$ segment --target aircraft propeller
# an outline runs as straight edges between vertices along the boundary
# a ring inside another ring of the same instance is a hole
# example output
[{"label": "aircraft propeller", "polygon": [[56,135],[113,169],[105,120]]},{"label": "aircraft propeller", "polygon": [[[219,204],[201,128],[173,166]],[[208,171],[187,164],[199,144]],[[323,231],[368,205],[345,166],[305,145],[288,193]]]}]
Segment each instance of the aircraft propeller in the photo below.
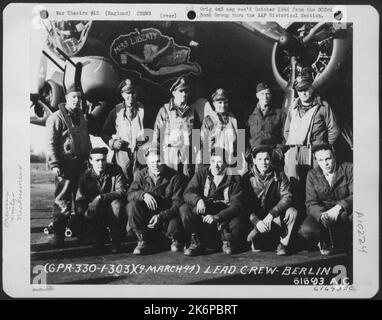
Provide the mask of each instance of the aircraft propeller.
[{"label": "aircraft propeller", "polygon": [[[313,85],[317,91],[328,83],[342,65],[348,53],[348,50],[351,43],[349,35],[351,28],[350,24],[338,23],[318,23],[313,25],[309,23],[303,24],[300,28],[296,29],[291,25],[286,29],[275,22],[243,22],[242,25],[246,28],[264,35],[275,42],[272,51],[272,68],[274,75],[276,81],[285,93],[283,104],[284,110],[288,110],[294,98],[293,84],[297,76],[304,74],[308,74],[313,77]],[[280,73],[277,61],[281,49],[287,64]],[[294,30],[293,33],[288,30]]]}]

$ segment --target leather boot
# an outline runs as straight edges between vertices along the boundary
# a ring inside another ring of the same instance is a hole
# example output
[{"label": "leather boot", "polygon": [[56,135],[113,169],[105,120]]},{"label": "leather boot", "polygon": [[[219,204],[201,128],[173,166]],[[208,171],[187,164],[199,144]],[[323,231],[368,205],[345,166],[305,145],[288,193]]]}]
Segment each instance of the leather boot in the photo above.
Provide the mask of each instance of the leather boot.
[{"label": "leather boot", "polygon": [[141,232],[136,232],[136,235],[138,239],[137,245],[134,250],[133,253],[135,255],[141,255],[146,253],[147,251],[147,242],[143,233]]},{"label": "leather boot", "polygon": [[184,255],[189,256],[195,256],[201,254],[204,250],[204,246],[202,245],[198,236],[195,232],[191,235],[191,239],[189,247],[184,249]]}]

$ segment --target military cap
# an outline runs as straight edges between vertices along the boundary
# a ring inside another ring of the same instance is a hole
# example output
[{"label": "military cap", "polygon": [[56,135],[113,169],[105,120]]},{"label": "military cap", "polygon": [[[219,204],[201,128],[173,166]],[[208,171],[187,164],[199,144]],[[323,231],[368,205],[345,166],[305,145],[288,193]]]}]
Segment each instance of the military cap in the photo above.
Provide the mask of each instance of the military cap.
[{"label": "military cap", "polygon": [[129,93],[137,91],[136,90],[136,88],[132,80],[128,78],[126,78],[119,84],[118,89],[121,92],[119,93],[127,92]]},{"label": "military cap", "polygon": [[296,91],[301,91],[308,88],[312,86],[313,80],[310,76],[298,76],[295,81],[293,87],[294,85],[294,89],[298,90]]},{"label": "military cap", "polygon": [[227,94],[225,90],[221,88],[218,88],[211,96],[212,101],[215,101],[228,100],[228,98]]},{"label": "military cap", "polygon": [[98,147],[96,148],[92,148],[90,152],[90,154],[102,154],[107,155],[108,153],[108,149],[105,147]]},{"label": "military cap", "polygon": [[256,93],[257,93],[264,90],[269,89],[271,89],[269,85],[267,83],[261,82],[256,86]]},{"label": "military cap", "polygon": [[273,151],[274,148],[272,146],[268,145],[260,145],[253,147],[251,151],[252,157],[255,158],[258,153],[262,152],[266,152],[270,155],[272,155]]},{"label": "military cap", "polygon": [[146,148],[145,146],[145,150],[144,154],[146,158],[147,157],[151,154],[155,154],[159,156],[160,152],[160,150],[159,145],[155,143],[150,143],[152,144],[147,144]]},{"label": "military cap", "polygon": [[311,150],[313,154],[317,152],[317,151],[324,150],[332,150],[330,151],[334,152],[332,145],[331,145],[327,143],[319,143],[321,144],[316,144],[312,146]]},{"label": "military cap", "polygon": [[190,88],[190,84],[188,79],[186,77],[182,76],[181,76],[176,79],[176,80],[172,85],[170,88],[170,92],[172,92],[176,90],[180,90]]},{"label": "military cap", "polygon": [[66,89],[66,94],[68,94],[72,92],[81,92],[82,94],[82,90],[81,85],[75,82],[73,83],[71,83]]}]

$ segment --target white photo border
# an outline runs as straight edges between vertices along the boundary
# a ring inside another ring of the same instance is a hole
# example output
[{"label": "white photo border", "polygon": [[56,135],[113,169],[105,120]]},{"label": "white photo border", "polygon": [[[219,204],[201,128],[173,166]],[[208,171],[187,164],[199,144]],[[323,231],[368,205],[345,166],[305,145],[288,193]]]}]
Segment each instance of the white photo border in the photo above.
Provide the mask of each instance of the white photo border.
[{"label": "white photo border", "polygon": [[[29,105],[30,83],[28,73],[30,67],[28,51],[30,38],[30,30],[37,13],[36,6],[43,6],[53,13],[58,10],[65,11],[70,6],[71,10],[90,11],[98,7],[101,11],[104,6],[98,3],[44,4],[28,4],[14,3],[8,5],[3,12],[3,185],[3,289],[10,297],[77,297],[174,298],[188,298],[192,297],[209,298],[371,298],[379,291],[379,41],[379,14],[371,5],[346,5],[340,6],[345,14],[347,22],[353,23],[353,102],[354,136],[354,207],[353,232],[354,290],[350,291],[315,291],[312,286],[265,285],[229,286],[229,290],[222,290],[222,285],[186,285],[50,285],[38,291],[30,282],[30,153],[29,112],[25,112]],[[193,4],[170,4],[171,9],[165,4],[127,4],[132,12],[137,8],[148,8],[157,14],[150,16],[146,20],[163,20],[159,12],[176,13],[176,18],[170,20],[188,20],[187,13],[191,8],[198,15],[194,21],[202,21],[198,16],[201,5]],[[126,9],[126,4],[107,4],[109,9]],[[103,20],[109,19],[122,20],[123,16],[102,16],[93,18]],[[366,253],[361,251],[361,244],[366,246]],[[361,230],[365,237],[365,242],[361,243],[362,237]],[[323,21],[310,18],[306,21]],[[328,15],[325,20],[333,21]],[[331,5],[319,5],[327,7],[335,7]],[[305,20],[297,18],[298,23]]]}]

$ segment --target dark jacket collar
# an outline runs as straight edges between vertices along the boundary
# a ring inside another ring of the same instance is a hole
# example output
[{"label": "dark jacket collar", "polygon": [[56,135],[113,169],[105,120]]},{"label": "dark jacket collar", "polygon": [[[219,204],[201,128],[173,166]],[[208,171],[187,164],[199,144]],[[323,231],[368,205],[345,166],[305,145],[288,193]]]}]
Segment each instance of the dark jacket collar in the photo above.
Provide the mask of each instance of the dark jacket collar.
[{"label": "dark jacket collar", "polygon": [[[344,176],[344,171],[342,166],[336,162],[335,165],[334,171],[333,172],[333,176],[331,188],[333,188],[341,181]],[[314,170],[316,170],[317,177],[329,185],[328,181],[327,181],[323,172],[320,167],[318,167]]]},{"label": "dark jacket collar", "polygon": [[221,113],[216,113],[218,118],[218,120],[221,124],[225,125],[228,124],[229,120],[229,116],[228,112],[225,112]]},{"label": "dark jacket collar", "polygon": [[96,174],[93,168],[89,168],[91,177],[101,180],[108,176],[109,175],[108,172],[108,167],[106,167],[104,171],[99,175]]},{"label": "dark jacket collar", "polygon": [[269,171],[264,175],[261,175],[256,166],[254,165],[251,170],[250,173],[251,176],[256,177],[261,180],[263,181],[267,181],[273,179],[277,179],[277,173],[273,166],[271,166]]},{"label": "dark jacket collar", "polygon": [[[228,175],[225,173],[223,178],[219,184],[216,188],[217,190],[223,187],[224,188],[231,183],[232,177],[233,176]],[[214,181],[214,177],[211,172],[210,168],[208,166],[207,175],[207,179],[208,179],[212,182]]]},{"label": "dark jacket collar", "polygon": [[65,112],[70,118],[74,125],[78,125],[80,121],[81,113],[81,108],[78,108],[72,111],[67,109],[66,104],[67,103],[61,103],[59,104],[63,107],[62,108],[61,112]]},{"label": "dark jacket collar", "polygon": [[187,104],[182,108],[176,107],[174,103],[173,98],[171,98],[169,102],[169,110],[171,111],[175,110],[177,111],[177,115],[183,117],[190,109],[189,105]]},{"label": "dark jacket collar", "polygon": [[90,177],[94,182],[94,180],[98,182],[98,184],[102,190],[104,189],[109,180],[108,178],[110,177],[110,167],[108,164],[105,169],[101,174],[102,175],[97,175],[93,169],[94,168],[90,168],[88,172],[88,177]]},{"label": "dark jacket collar", "polygon": [[[131,107],[130,107],[132,115],[131,119],[134,119],[136,117],[138,110],[138,103],[136,102],[135,101]],[[125,112],[126,112],[128,108],[129,109],[126,105],[126,104],[124,100],[122,103],[122,108],[124,111]],[[124,116],[128,116],[125,114],[124,112]]]},{"label": "dark jacket collar", "polygon": [[[264,115],[262,113],[260,108],[261,108],[259,103],[258,102],[252,114],[256,116],[264,117]],[[265,117],[270,116],[276,114],[276,112],[272,105],[270,104],[268,108],[268,112],[265,116]]]}]

